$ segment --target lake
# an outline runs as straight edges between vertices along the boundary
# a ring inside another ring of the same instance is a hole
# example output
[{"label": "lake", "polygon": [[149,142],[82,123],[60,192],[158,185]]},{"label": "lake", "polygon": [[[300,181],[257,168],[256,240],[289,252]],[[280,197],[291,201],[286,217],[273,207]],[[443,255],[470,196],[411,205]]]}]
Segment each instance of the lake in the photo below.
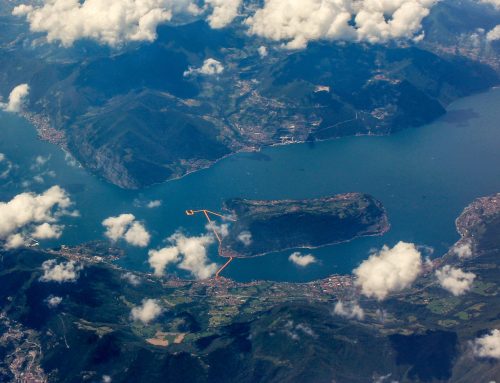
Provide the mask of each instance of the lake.
[{"label": "lake", "polygon": [[[241,281],[264,279],[283,281],[307,281],[338,273],[348,273],[369,255],[370,249],[377,249],[386,244],[391,246],[401,240],[416,243],[425,255],[440,256],[458,239],[454,221],[466,205],[475,198],[500,191],[500,124],[498,118],[500,103],[500,88],[488,92],[459,100],[448,107],[448,114],[435,123],[415,129],[409,129],[387,137],[351,137],[311,144],[298,144],[267,148],[258,153],[242,153],[229,157],[210,168],[173,181],[138,191],[122,190],[101,180],[74,164],[59,147],[38,140],[33,126],[18,116],[0,112],[0,151],[15,165],[8,179],[1,181],[0,200],[5,201],[23,191],[41,192],[57,183],[68,190],[82,217],[65,219],[66,229],[59,241],[45,242],[41,245],[74,244],[104,238],[101,221],[111,215],[131,213],[144,222],[153,237],[150,248],[160,246],[163,240],[180,228],[190,235],[203,234],[205,222],[202,216],[187,217],[184,210],[204,208],[218,211],[225,198],[238,197],[257,199],[311,198],[347,192],[366,192],[381,200],[387,210],[392,229],[382,237],[360,238],[347,243],[304,252],[312,254],[320,261],[306,268],[299,268],[288,261],[289,251],[256,258],[235,260],[225,272],[225,276]],[[126,248],[128,254],[121,262],[125,267],[142,270],[150,270],[147,264],[147,249]],[[149,209],[144,206],[147,201],[161,199],[162,207]],[[47,162],[39,167],[33,166],[36,156],[47,158]],[[210,250],[211,259],[222,264],[214,245]]]}]

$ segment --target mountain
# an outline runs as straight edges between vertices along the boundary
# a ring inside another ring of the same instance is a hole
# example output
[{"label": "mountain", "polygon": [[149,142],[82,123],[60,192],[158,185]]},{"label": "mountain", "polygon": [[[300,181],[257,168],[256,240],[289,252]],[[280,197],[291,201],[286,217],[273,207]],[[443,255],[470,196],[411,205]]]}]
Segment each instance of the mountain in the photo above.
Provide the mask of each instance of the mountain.
[{"label": "mountain", "polygon": [[[114,49],[81,40],[70,48],[62,48],[54,44],[41,44],[38,36],[28,32],[26,26],[8,14],[0,14],[0,93],[6,95],[18,83],[28,83],[31,89],[27,115],[41,130],[50,126],[56,130],[44,129],[42,136],[65,147],[87,168],[122,188],[138,188],[178,177],[209,166],[229,154],[244,150],[255,150],[267,145],[328,139],[348,135],[371,134],[389,134],[402,129],[427,124],[445,113],[444,107],[457,98],[485,90],[498,83],[498,77],[490,62],[473,55],[450,54],[449,47],[458,44],[452,37],[459,30],[468,30],[479,23],[480,16],[476,10],[475,22],[465,28],[458,23],[457,8],[453,2],[434,7],[427,21],[428,43],[414,44],[393,43],[381,44],[326,42],[311,43],[306,50],[292,51],[270,46],[264,58],[257,51],[266,42],[249,36],[240,24],[223,29],[211,29],[205,21],[187,20],[184,24],[159,26],[157,39],[152,43],[133,43]],[[199,70],[207,59],[218,60],[223,70],[211,75],[202,74]],[[481,18],[490,26],[492,17]],[[450,19],[447,23],[439,22],[448,15]]]},{"label": "mountain", "polygon": [[[412,287],[379,302],[365,298],[358,300],[364,311],[363,320],[346,319],[334,314],[335,302],[352,298],[352,276],[335,275],[323,280],[302,284],[257,281],[243,284],[224,279],[195,282],[127,272],[113,265],[106,247],[92,244],[92,251],[76,249],[2,251],[0,255],[0,302],[3,309],[0,315],[0,381],[19,380],[21,375],[34,381],[102,381],[104,376],[110,376],[113,382],[304,382],[359,382],[393,380],[404,382],[468,382],[491,381],[500,378],[499,364],[487,358],[475,356],[471,341],[500,325],[498,271],[500,267],[500,194],[475,200],[456,221],[462,238],[448,253],[434,261]],[[447,266],[457,266],[476,275],[471,292],[454,297],[438,285],[433,270]],[[58,274],[47,277],[47,261],[61,265],[71,261],[79,278],[67,279]],[[133,314],[135,308],[145,305],[144,296],[162,307],[153,320]],[[472,250],[468,258],[458,258],[454,249],[467,242]]]}]

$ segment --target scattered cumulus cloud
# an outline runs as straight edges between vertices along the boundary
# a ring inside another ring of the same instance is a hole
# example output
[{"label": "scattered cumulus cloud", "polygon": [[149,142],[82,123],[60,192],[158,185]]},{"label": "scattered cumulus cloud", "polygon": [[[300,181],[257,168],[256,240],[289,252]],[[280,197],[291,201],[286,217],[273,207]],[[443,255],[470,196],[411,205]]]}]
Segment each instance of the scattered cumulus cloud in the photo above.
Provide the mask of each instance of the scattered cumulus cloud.
[{"label": "scattered cumulus cloud", "polygon": [[[423,37],[421,33],[421,23],[437,0],[264,0],[261,5],[248,7],[243,11],[242,22],[248,29],[248,33],[283,43],[284,48],[299,49],[305,48],[310,41],[321,40],[342,40],[381,43],[394,39],[419,39]],[[31,31],[45,34],[48,42],[59,42],[67,48],[80,39],[89,39],[112,46],[119,46],[130,41],[154,41],[157,37],[158,25],[171,21],[175,15],[186,14],[205,17],[210,26],[216,29],[226,27],[239,16],[243,4],[243,0],[109,0],[105,2],[98,0],[44,0],[35,5],[21,4],[13,8],[13,15],[25,18],[29,24]],[[497,0],[484,0],[495,5]]]},{"label": "scattered cumulus cloud", "polygon": [[435,272],[437,278],[441,286],[442,287],[456,296],[462,295],[471,289],[473,282],[476,276],[475,273],[465,272],[458,268],[454,268],[448,265],[447,265],[440,269]]},{"label": "scattered cumulus cloud", "polygon": [[141,282],[141,280],[137,275],[130,272],[127,272],[120,277],[123,279],[133,286],[138,286]]},{"label": "scattered cumulus cloud", "polygon": [[62,234],[63,227],[62,225],[50,224],[46,222],[42,224],[37,226],[36,226],[31,236],[36,239],[55,239],[60,238]]},{"label": "scattered cumulus cloud", "polygon": [[306,267],[312,264],[317,262],[316,258],[312,255],[311,254],[303,255],[299,252],[294,252],[288,257],[289,261],[300,267]]},{"label": "scattered cumulus cloud", "polygon": [[47,304],[49,308],[54,308],[58,306],[62,301],[63,298],[62,297],[50,295],[46,300]]},{"label": "scattered cumulus cloud", "polygon": [[190,272],[196,279],[206,279],[212,277],[218,269],[217,264],[210,262],[207,253],[207,248],[215,242],[214,236],[209,234],[199,236],[189,237],[180,232],[177,232],[167,239],[171,245],[160,249],[149,251],[149,264],[154,269],[154,273],[159,276],[164,275],[166,268],[171,265],[175,265],[180,269]]},{"label": "scattered cumulus cloud", "polygon": [[151,236],[142,223],[138,222],[133,214],[123,214],[113,217],[109,217],[102,222],[102,225],[106,228],[105,235],[108,238],[113,241],[117,241],[121,239],[125,240],[130,245],[141,247],[146,247],[149,243]]},{"label": "scattered cumulus cloud", "polygon": [[86,0],[82,1],[76,0],[45,0],[39,5],[35,6],[23,4],[16,6],[13,11],[13,15],[25,17],[29,23],[31,31],[45,33],[49,42],[59,42],[66,47],[72,46],[77,39],[91,39],[103,44],[117,46],[130,41],[153,41],[157,38],[156,30],[158,25],[171,20],[175,5],[178,7],[187,6],[189,2],[185,1],[151,0]]},{"label": "scattered cumulus cloud", "polygon": [[242,3],[242,0],[205,0],[205,3],[210,6],[214,11],[208,16],[207,20],[210,26],[215,29],[223,28],[232,22],[238,14],[238,11]]},{"label": "scattered cumulus cloud", "polygon": [[436,0],[303,0],[299,2],[294,0],[266,0],[263,7],[245,20],[245,24],[249,27],[249,33],[276,41],[284,42],[284,47],[290,49],[304,49],[310,41],[321,40],[331,40],[364,41],[372,43],[381,43],[394,39],[409,39],[418,38],[422,21],[429,13]]},{"label": "scattered cumulus cloud", "polygon": [[422,269],[422,259],[421,254],[412,243],[399,242],[392,248],[385,246],[378,252],[373,254],[358,267],[353,272],[357,278],[356,283],[361,289],[361,293],[368,297],[374,297],[378,300],[382,300],[386,298],[389,293],[400,291],[410,286],[420,274]]},{"label": "scattered cumulus cloud", "polygon": [[64,226],[55,224],[63,215],[75,216],[78,212],[68,210],[72,205],[70,198],[63,188],[57,186],[53,186],[43,193],[38,195],[33,193],[22,193],[17,195],[8,202],[0,202],[0,240],[6,241],[6,246],[11,248],[23,246],[30,237],[40,239],[60,238]]},{"label": "scattered cumulus cloud", "polygon": [[246,246],[248,246],[252,244],[252,236],[251,232],[247,231],[242,231],[237,237],[238,240]]},{"label": "scattered cumulus cloud", "polygon": [[266,57],[268,54],[268,50],[266,46],[261,46],[258,48],[258,52],[261,57]]},{"label": "scattered cumulus cloud", "polygon": [[494,328],[490,333],[478,338],[473,341],[473,352],[476,357],[483,358],[487,358],[500,359],[500,330]]},{"label": "scattered cumulus cloud", "polygon": [[79,271],[83,268],[72,261],[62,262],[58,264],[56,260],[52,259],[53,260],[48,260],[42,263],[43,274],[40,278],[40,281],[45,282],[75,282],[79,276]]},{"label": "scattered cumulus cloud", "polygon": [[200,75],[211,76],[215,75],[220,74],[224,71],[224,67],[221,62],[213,58],[209,58],[205,60],[200,68],[191,67],[183,73],[184,77],[187,77],[193,75]]},{"label": "scattered cumulus cloud", "polygon": [[28,84],[22,84],[15,87],[10,93],[7,103],[0,103],[0,109],[9,112],[17,113],[21,111],[23,107],[27,97],[29,94],[29,88]]},{"label": "scattered cumulus cloud", "polygon": [[489,4],[494,6],[495,8],[499,8],[500,10],[500,0],[480,0],[481,3]]},{"label": "scattered cumulus cloud", "polygon": [[346,302],[338,301],[334,308],[334,314],[348,319],[352,319],[363,320],[364,318],[364,310],[360,306],[358,302]]},{"label": "scattered cumulus cloud", "polygon": [[183,14],[200,15],[204,10],[209,9],[207,20],[212,28],[221,28],[227,26],[237,16],[242,0],[205,0],[202,8],[198,7],[197,2],[189,0],[84,0],[44,0],[36,5],[26,4],[20,4],[14,8],[12,14],[26,19],[30,26],[31,31],[46,34],[47,42],[58,42],[65,47],[71,47],[75,41],[82,39],[88,39],[114,47],[122,45],[128,42],[141,41],[154,41],[157,37],[157,29],[159,25],[171,21],[175,14]]},{"label": "scattered cumulus cloud", "polygon": [[155,319],[161,314],[163,310],[161,306],[159,305],[158,300],[152,299],[144,299],[141,305],[136,307],[132,308],[131,313],[131,318],[135,321],[140,321],[145,324],[149,323]]},{"label": "scattered cumulus cloud", "polygon": [[459,258],[463,259],[470,258],[472,255],[472,248],[471,244],[469,241],[456,245],[453,249],[454,254],[456,254]]},{"label": "scattered cumulus cloud", "polygon": [[489,42],[490,41],[500,40],[500,24],[496,26],[491,30],[487,33],[486,38]]}]

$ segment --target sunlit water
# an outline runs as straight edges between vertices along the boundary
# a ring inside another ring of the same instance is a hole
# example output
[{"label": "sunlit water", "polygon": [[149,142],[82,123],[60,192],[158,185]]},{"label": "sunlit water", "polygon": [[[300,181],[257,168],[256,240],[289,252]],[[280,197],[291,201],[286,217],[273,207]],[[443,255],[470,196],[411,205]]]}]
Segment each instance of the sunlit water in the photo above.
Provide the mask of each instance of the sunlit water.
[{"label": "sunlit water", "polygon": [[[454,222],[464,207],[475,198],[500,191],[500,124],[498,118],[500,103],[500,88],[489,92],[460,100],[450,106],[448,115],[435,123],[416,129],[409,129],[389,137],[352,137],[312,144],[301,144],[269,148],[255,154],[243,153],[226,159],[209,169],[192,174],[182,179],[162,184],[140,191],[125,191],[106,183],[82,169],[71,165],[59,148],[38,140],[33,127],[21,118],[4,113],[0,114],[0,150],[15,166],[8,179],[1,181],[0,200],[5,201],[24,190],[40,192],[57,183],[69,191],[81,218],[65,218],[66,230],[59,242],[44,242],[43,246],[52,246],[60,243],[73,244],[104,238],[101,221],[109,216],[130,212],[145,223],[152,236],[151,248],[160,246],[163,240],[180,228],[192,236],[204,232],[204,217],[186,217],[184,211],[191,208],[219,209],[223,200],[230,197],[241,197],[258,199],[311,198],[347,192],[367,192],[381,200],[387,209],[392,229],[382,237],[360,238],[348,243],[302,252],[315,254],[319,262],[306,268],[299,268],[288,261],[289,251],[252,259],[236,260],[224,274],[237,280],[263,279],[297,281],[313,280],[334,273],[349,272],[366,257],[371,249],[387,244],[391,246],[401,240],[415,243],[438,256],[458,239]],[[148,271],[147,250],[126,247],[128,256],[120,262],[126,267]],[[51,157],[44,166],[33,168],[35,156]],[[161,199],[162,207],[149,209],[144,206],[147,201]],[[221,263],[214,247],[210,249],[211,260]],[[37,183],[32,177],[43,173],[44,183]]]}]

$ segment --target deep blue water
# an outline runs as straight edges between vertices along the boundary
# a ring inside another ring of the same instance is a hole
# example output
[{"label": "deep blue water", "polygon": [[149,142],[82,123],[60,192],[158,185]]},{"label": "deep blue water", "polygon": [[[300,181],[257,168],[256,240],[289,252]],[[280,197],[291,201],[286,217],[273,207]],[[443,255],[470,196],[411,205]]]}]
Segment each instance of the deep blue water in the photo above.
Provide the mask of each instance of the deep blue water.
[{"label": "deep blue water", "polygon": [[[60,243],[73,244],[103,238],[102,220],[109,216],[129,212],[144,220],[153,237],[151,247],[157,247],[180,226],[191,235],[203,233],[205,223],[201,217],[186,217],[184,211],[191,208],[219,209],[223,200],[230,197],[269,199],[286,198],[310,198],[346,192],[367,192],[381,200],[386,207],[392,227],[384,237],[361,238],[348,243],[305,252],[314,254],[321,262],[301,270],[288,261],[291,251],[234,262],[224,275],[239,280],[261,279],[306,281],[337,273],[349,272],[366,257],[371,249],[387,244],[391,246],[402,240],[434,249],[434,256],[439,256],[459,238],[453,223],[464,207],[477,197],[500,191],[500,124],[497,116],[500,105],[500,88],[489,92],[460,100],[450,106],[448,114],[438,122],[416,129],[409,129],[388,137],[352,137],[312,144],[301,144],[268,148],[259,153],[243,153],[227,158],[209,169],[192,174],[182,179],[162,184],[140,191],[125,191],[106,183],[82,169],[70,165],[59,148],[38,140],[33,127],[22,118],[4,113],[0,114],[0,149],[17,167],[0,188],[0,200],[4,201],[24,190],[40,192],[56,183],[68,189],[82,217],[65,219],[67,226],[61,241],[43,243],[46,247]],[[121,262],[128,267],[147,270],[147,249],[127,248],[128,256]],[[23,181],[31,180],[33,176],[49,170],[55,171],[55,177],[46,175],[44,184],[21,185]],[[159,209],[149,209],[139,206],[134,201],[147,201],[160,198],[164,203]],[[50,156],[49,162],[40,169],[29,169],[37,155]],[[211,256],[214,261],[221,262],[213,246]]]}]

